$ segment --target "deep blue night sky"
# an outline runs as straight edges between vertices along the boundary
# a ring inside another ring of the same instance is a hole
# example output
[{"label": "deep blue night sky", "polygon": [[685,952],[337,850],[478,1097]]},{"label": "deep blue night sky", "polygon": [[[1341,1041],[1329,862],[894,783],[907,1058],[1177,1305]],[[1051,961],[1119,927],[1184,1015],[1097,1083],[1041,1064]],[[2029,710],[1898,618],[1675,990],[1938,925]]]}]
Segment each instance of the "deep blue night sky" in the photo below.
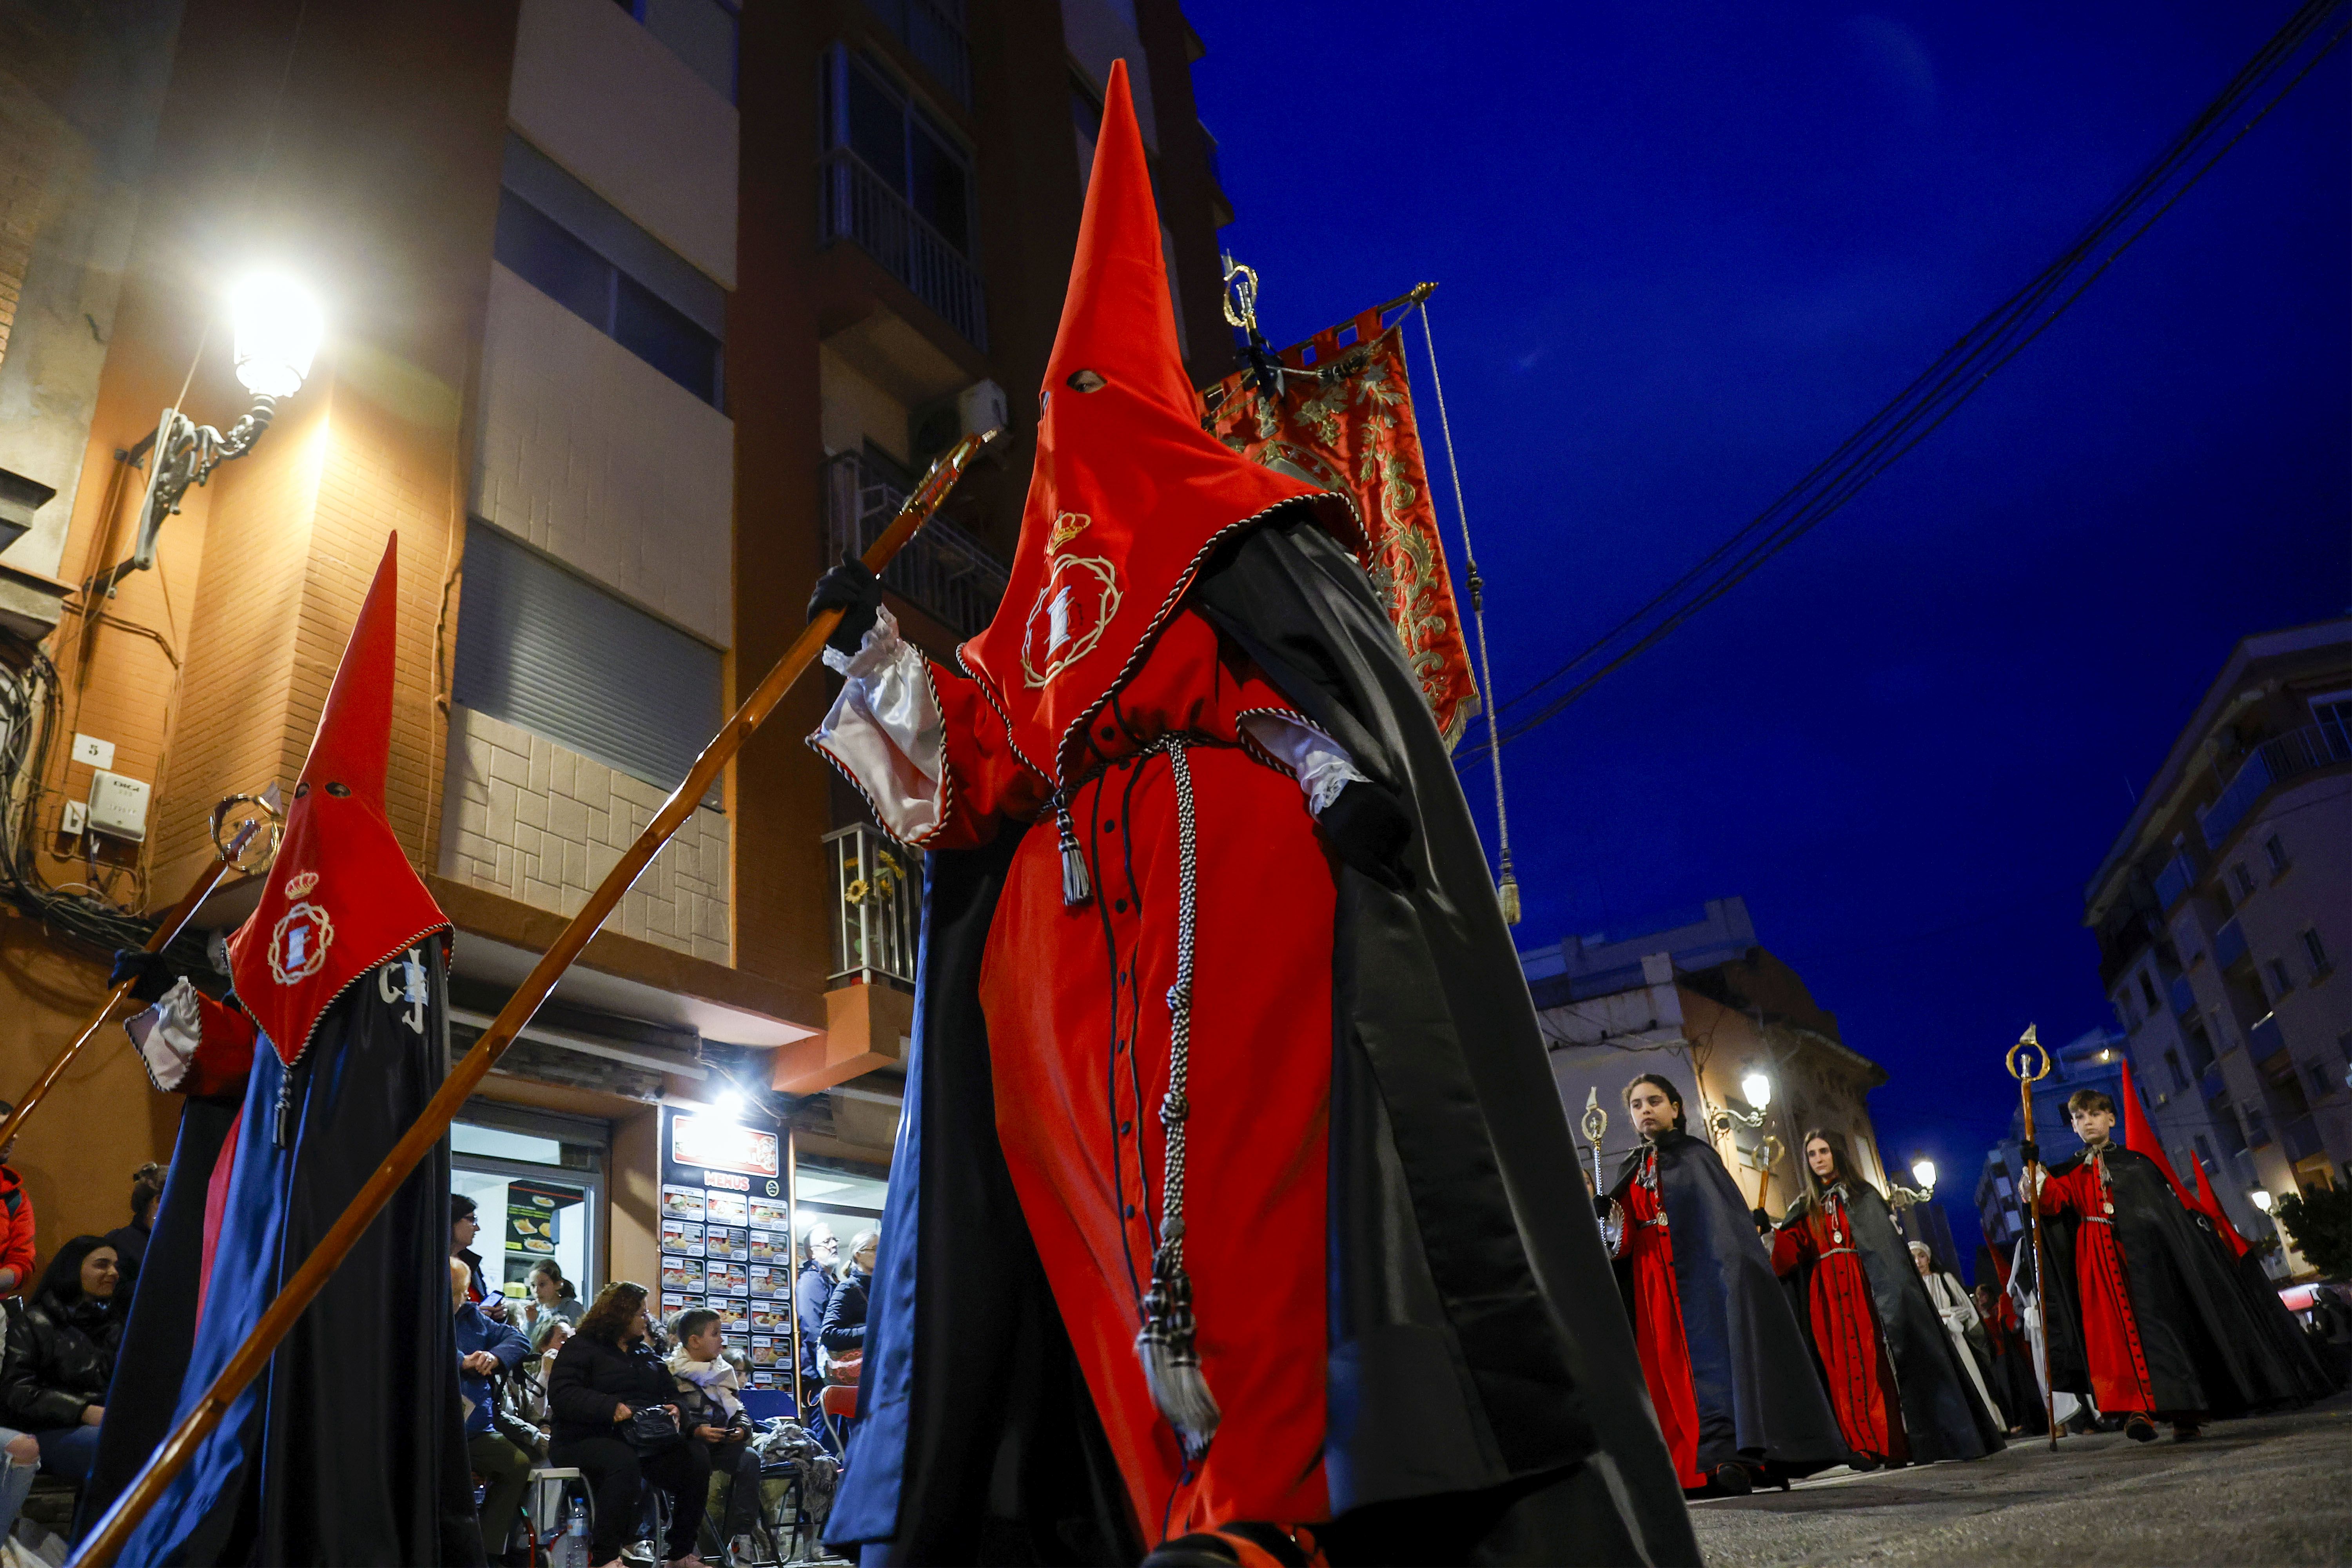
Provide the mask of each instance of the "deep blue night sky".
[{"label": "deep blue night sky", "polygon": [[[1748,898],[1760,934],[1892,1077],[1872,1103],[1888,1160],[1933,1155],[1967,1249],[1976,1170],[2015,1101],[1999,1054],[2029,1019],[2059,1042],[2108,1019],[2081,892],[2189,710],[2240,637],[2343,613],[2352,595],[2347,504],[2352,187],[2347,59],[2339,50],[2057,323],[1922,447],[1719,605],[1506,754],[1528,947],[1733,892]],[[1187,8],[1210,49],[1193,77],[1239,218],[1226,238],[1264,276],[1263,323],[1285,343],[1433,278],[1433,321],[1488,597],[1497,688],[1507,697],[1585,644],[1769,501],[2063,247],[2221,89],[2292,7],[2194,4],[1832,6],[1262,5],[1195,0]],[[1425,374],[1415,385],[1448,539],[1455,527]]]}]

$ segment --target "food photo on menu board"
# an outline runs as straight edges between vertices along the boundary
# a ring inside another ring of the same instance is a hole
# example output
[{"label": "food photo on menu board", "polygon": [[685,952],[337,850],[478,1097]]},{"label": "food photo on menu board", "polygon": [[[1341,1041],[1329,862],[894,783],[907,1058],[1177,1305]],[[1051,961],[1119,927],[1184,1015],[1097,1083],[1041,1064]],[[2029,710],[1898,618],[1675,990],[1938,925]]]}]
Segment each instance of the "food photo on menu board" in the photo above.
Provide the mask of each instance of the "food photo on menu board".
[{"label": "food photo on menu board", "polygon": [[705,1226],[683,1220],[665,1218],[662,1223],[660,1246],[665,1252],[691,1255],[702,1253],[705,1249]]},{"label": "food photo on menu board", "polygon": [[708,1266],[708,1289],[712,1294],[724,1293],[740,1295],[747,1294],[748,1281],[744,1266],[737,1263],[713,1262]]},{"label": "food photo on menu board", "polygon": [[784,1230],[788,1225],[787,1205],[780,1200],[754,1195],[751,1198],[749,1205],[749,1224],[754,1226],[762,1226],[776,1230]]},{"label": "food photo on menu board", "polygon": [[755,1368],[764,1368],[773,1366],[778,1361],[777,1347],[772,1340],[760,1337],[755,1334],[751,1341],[750,1359]]},{"label": "food photo on menu board", "polygon": [[748,1330],[748,1316],[742,1303],[722,1298],[717,1303],[715,1309],[719,1314],[722,1333],[742,1333]]},{"label": "food photo on menu board", "polygon": [[746,1233],[742,1230],[729,1226],[712,1226],[708,1228],[707,1252],[709,1257],[743,1258],[748,1250]]},{"label": "food photo on menu board", "polygon": [[661,1285],[664,1289],[700,1293],[705,1288],[704,1264],[700,1259],[671,1257],[663,1257],[661,1270]]},{"label": "food photo on menu board", "polygon": [[698,1296],[691,1297],[676,1293],[664,1293],[661,1297],[661,1315],[665,1322],[674,1321],[677,1313],[701,1305],[701,1300]]},{"label": "food photo on menu board", "polygon": [[665,1217],[700,1222],[706,1217],[705,1194],[701,1188],[666,1184],[662,1188],[661,1210]]},{"label": "food photo on menu board", "polygon": [[750,1293],[756,1297],[772,1296],[778,1293],[782,1272],[772,1266],[755,1261],[749,1266],[748,1275]]},{"label": "food photo on menu board", "polygon": [[707,1218],[711,1224],[740,1226],[748,1224],[748,1200],[745,1194],[715,1189],[706,1192]]},{"label": "food photo on menu board", "polygon": [[788,1328],[787,1309],[772,1302],[755,1301],[750,1317],[753,1331],[774,1331]]},{"label": "food photo on menu board", "polygon": [[748,1253],[751,1261],[761,1263],[782,1261],[786,1257],[787,1247],[785,1237],[781,1235],[753,1229],[749,1234]]}]

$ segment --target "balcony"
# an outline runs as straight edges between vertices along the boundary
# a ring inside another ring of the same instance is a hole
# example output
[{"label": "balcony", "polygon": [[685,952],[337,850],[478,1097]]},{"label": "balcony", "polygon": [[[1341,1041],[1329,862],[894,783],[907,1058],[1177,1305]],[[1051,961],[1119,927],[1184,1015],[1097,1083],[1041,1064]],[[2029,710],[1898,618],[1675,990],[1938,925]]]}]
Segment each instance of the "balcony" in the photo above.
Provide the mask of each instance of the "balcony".
[{"label": "balcony", "polygon": [[920,931],[919,858],[870,825],[859,824],[827,834],[824,840],[832,883],[834,910],[831,983],[885,981],[912,987],[915,978]]},{"label": "balcony", "polygon": [[[936,517],[924,527],[882,574],[883,584],[949,627],[961,638],[976,635],[992,620],[1007,584],[1007,568],[970,534]],[[905,501],[905,491],[853,452],[830,458],[825,466],[828,561],[839,560],[844,550],[862,554],[882,532]]]},{"label": "balcony", "polygon": [[2248,945],[2240,920],[2233,918],[2222,925],[2215,933],[2213,941],[2213,953],[2217,969],[2227,971],[2247,956]]},{"label": "balcony", "polygon": [[2197,876],[2196,868],[2187,854],[2183,852],[2176,855],[2163,868],[2154,880],[2154,891],[2158,909],[2168,913],[2194,885]]},{"label": "balcony", "polygon": [[978,350],[986,351],[985,308],[979,273],[968,258],[918,214],[893,186],[846,146],[825,153],[820,161],[820,241],[827,244],[845,238],[856,243]]},{"label": "balcony", "polygon": [[2298,1162],[2325,1152],[2325,1142],[2312,1116],[2305,1113],[2285,1123],[2281,1130],[2282,1142],[2286,1158],[2291,1162]]},{"label": "balcony", "polygon": [[968,110],[971,103],[971,86],[962,0],[866,0],[867,7],[911,53],[918,62],[951,92],[959,103]]},{"label": "balcony", "polygon": [[2194,992],[2188,976],[2184,974],[2173,977],[2168,988],[2168,998],[2172,1013],[2179,1019],[2195,1015],[2197,1005]]},{"label": "balcony", "polygon": [[2286,1043],[2275,1018],[2275,1013],[2266,1015],[2247,1028],[2248,1058],[2258,1065],[2284,1050]]},{"label": "balcony", "polygon": [[2298,774],[2333,764],[2352,762],[2352,736],[2341,723],[2322,723],[2294,731],[2258,745],[2213,804],[2200,814],[2200,829],[2208,847],[2218,849],[2238,827],[2271,786]]}]

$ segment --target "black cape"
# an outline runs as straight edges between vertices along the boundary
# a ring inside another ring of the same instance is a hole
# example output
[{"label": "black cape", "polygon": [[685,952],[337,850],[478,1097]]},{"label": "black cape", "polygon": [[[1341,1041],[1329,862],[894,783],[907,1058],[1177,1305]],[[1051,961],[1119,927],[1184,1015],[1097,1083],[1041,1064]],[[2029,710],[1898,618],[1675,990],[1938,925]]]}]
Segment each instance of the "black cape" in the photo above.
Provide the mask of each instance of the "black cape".
[{"label": "black cape", "polygon": [[[2115,1209],[2111,1224],[2125,1261],[2126,1285],[2147,1367],[2157,1413],[2231,1415],[2305,1397],[2300,1383],[2273,1349],[2245,1300],[2242,1284],[2190,1215],[2154,1162],[2125,1147],[2110,1143],[2105,1156]],[[2075,1262],[2075,1245],[2083,1221],[2073,1215],[2043,1216],[2042,1225],[2050,1287],[2043,1294],[2052,1386],[2092,1398]],[[2079,1169],[2086,1156],[2080,1152],[2050,1169],[2061,1178]]]},{"label": "black cape", "polygon": [[[1847,1183],[1846,1210],[1895,1373],[1901,1413],[1914,1461],[1979,1458],[2004,1446],[2000,1415],[1983,1406],[1934,1305],[1885,1197],[1867,1183]],[[1782,1225],[1800,1223],[1814,1200],[1808,1194],[1792,1205]]]},{"label": "black cape", "polygon": [[[1851,1458],[1815,1368],[1811,1342],[1776,1275],[1746,1200],[1711,1145],[1685,1132],[1671,1130],[1651,1139],[1657,1156],[1657,1190],[1673,1243],[1674,1266],[1700,1426],[1696,1465],[1704,1473],[1737,1460],[1762,1463],[1773,1476],[1801,1476]],[[1608,1196],[1622,1205],[1645,1152],[1638,1149],[1625,1160]],[[1633,1313],[1631,1266],[1620,1259],[1619,1276],[1629,1318]]]},{"label": "black cape", "polygon": [[[269,1364],[150,1513],[121,1560],[146,1563],[479,1564],[484,1561],[466,1450],[448,1285],[448,1163],[446,1142],[408,1178],[277,1350]],[[373,970],[330,1005],[291,1080],[288,1149],[275,1147],[275,1102],[287,1073],[263,1037],[241,1106],[190,1100],[119,1359],[81,1520],[90,1521],[116,1499],[226,1360],[287,1276],[305,1258],[438,1088],[446,1058],[446,957],[437,939],[415,951],[426,963],[426,1002],[410,1002]],[[208,1183],[235,1119],[237,1153],[201,1324],[196,1313]]]},{"label": "black cape", "polygon": [[2301,1398],[2324,1398],[2344,1385],[2319,1355],[2300,1325],[2280,1298],[2276,1287],[2262,1268],[2260,1254],[2251,1249],[2242,1254],[2233,1254],[2208,1215],[2191,1209],[2189,1219],[2208,1242],[2214,1258],[2238,1284],[2241,1297],[2261,1336],[2259,1354],[2273,1363],[2272,1380],[2283,1378],[2293,1385]]},{"label": "black cape", "polygon": [[[1191,589],[1190,603],[1408,809],[1417,826],[1406,891],[1341,868],[1335,936],[1327,1477],[1338,1519],[1318,1536],[1334,1562],[1697,1563],[1697,1550],[1591,1215],[1575,1201],[1578,1165],[1529,998],[1457,780],[1390,624],[1355,561],[1301,515],[1279,514],[1224,546]],[[977,994],[981,953],[1020,833],[1007,829],[985,848],[927,856],[925,921],[908,1084],[868,1318],[861,1418],[826,1533],[835,1543],[864,1542],[861,1563],[1119,1563],[1145,1550],[1034,1252],[996,1137],[986,1028]]]}]

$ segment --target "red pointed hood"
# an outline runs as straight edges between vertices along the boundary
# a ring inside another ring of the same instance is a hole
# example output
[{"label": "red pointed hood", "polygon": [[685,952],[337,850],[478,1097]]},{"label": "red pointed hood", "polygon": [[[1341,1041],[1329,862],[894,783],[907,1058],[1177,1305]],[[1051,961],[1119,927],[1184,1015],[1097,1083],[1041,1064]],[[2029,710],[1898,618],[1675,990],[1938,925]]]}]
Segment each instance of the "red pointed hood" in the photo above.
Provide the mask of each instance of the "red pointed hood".
[{"label": "red pointed hood", "polygon": [[2122,1087],[2125,1147],[2151,1160],[2165,1177],[2184,1206],[2193,1208],[2196,1205],[2172,1167],[2145,1113],[2134,1079],[2127,1056],[2122,1062]]},{"label": "red pointed hood", "polygon": [[2219,1203],[2217,1195],[2210,1184],[2201,1161],[2191,1161],[2197,1186],[2196,1205],[2214,1224],[2217,1233],[2231,1251],[2233,1258],[2242,1258],[2250,1249],[2251,1245],[2237,1229]]},{"label": "red pointed hood", "polygon": [[321,1015],[353,982],[450,924],[407,860],[385,816],[384,793],[389,760],[397,619],[396,535],[393,536],[358,616],[286,815],[285,834],[260,904],[227,943],[236,995],[289,1067],[305,1053]]},{"label": "red pointed hood", "polygon": [[1361,535],[1349,502],[1242,458],[1203,429],[1202,406],[1181,364],[1157,212],[1123,60],[1111,70],[1068,292],[1041,393],[1036,457],[1008,588],[994,621],[961,649],[963,666],[984,684],[1011,723],[1014,744],[1032,765],[1064,783],[1077,762],[1085,724],[1141,662],[1213,543],[1286,501],[1313,497],[1322,521],[1361,557]]}]

